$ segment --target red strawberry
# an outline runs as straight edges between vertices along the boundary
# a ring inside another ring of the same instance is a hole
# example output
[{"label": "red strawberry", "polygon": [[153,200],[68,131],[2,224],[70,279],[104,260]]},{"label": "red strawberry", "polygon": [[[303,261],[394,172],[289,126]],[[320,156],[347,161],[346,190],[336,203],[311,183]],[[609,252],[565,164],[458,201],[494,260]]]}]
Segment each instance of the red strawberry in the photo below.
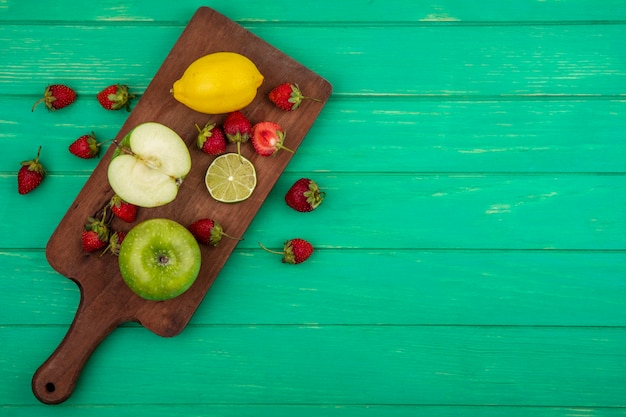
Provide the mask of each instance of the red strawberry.
[{"label": "red strawberry", "polygon": [[48,110],[54,110],[63,108],[73,103],[76,98],[76,94],[74,90],[67,86],[60,84],[54,84],[46,87],[43,98],[37,101],[32,108],[32,112],[41,102],[44,102]]},{"label": "red strawberry", "polygon": [[196,123],[196,127],[198,131],[197,142],[196,142],[199,149],[210,155],[219,155],[226,152],[226,140],[223,132],[220,127],[217,126],[213,123],[207,123],[203,129],[200,129]]},{"label": "red strawberry", "polygon": [[90,159],[95,157],[99,155],[100,147],[102,143],[97,141],[94,133],[93,132],[89,135],[84,135],[75,140],[69,147],[69,151],[74,155],[80,158],[86,159]]},{"label": "red strawberry", "polygon": [[189,230],[200,243],[207,245],[217,246],[221,240],[223,236],[233,239],[240,240],[225,233],[220,225],[220,224],[209,218],[205,218],[196,221],[189,226]]},{"label": "red strawberry", "polygon": [[114,215],[127,223],[131,223],[135,221],[137,213],[137,206],[127,202],[121,199],[118,195],[114,195],[109,202],[109,206]]},{"label": "red strawberry", "polygon": [[318,186],[314,181],[307,178],[301,178],[293,184],[291,188],[286,192],[285,199],[286,203],[295,210],[301,212],[310,212],[319,206],[325,197],[325,193],[320,191]]},{"label": "red strawberry", "polygon": [[322,100],[303,96],[299,87],[298,84],[292,83],[282,83],[271,90],[268,96],[270,100],[278,107],[286,111],[292,111],[298,108],[303,100],[307,99],[319,102]]},{"label": "red strawberry", "polygon": [[283,252],[273,251],[268,249],[259,243],[260,247],[268,252],[283,255],[282,263],[298,264],[303,262],[310,257],[314,250],[313,246],[307,241],[296,237],[295,239],[287,240],[284,244]]},{"label": "red strawberry", "polygon": [[238,144],[237,145],[238,154],[241,155],[240,148],[242,143],[246,142],[250,139],[252,132],[252,125],[248,118],[244,114],[239,111],[235,111],[228,114],[223,123],[223,130],[229,142]]},{"label": "red strawberry", "polygon": [[273,122],[264,121],[266,122],[260,122],[253,126],[252,131],[252,143],[257,153],[263,156],[270,156],[277,152],[279,149],[283,149],[289,152],[293,153],[293,151],[283,145],[285,137],[285,133],[281,126]]},{"label": "red strawberry", "polygon": [[107,241],[101,238],[96,231],[90,230],[85,230],[82,232],[81,239],[82,247],[85,252],[93,252],[99,250],[103,248],[107,245]]},{"label": "red strawberry", "polygon": [[38,150],[36,158],[32,160],[23,161],[17,175],[18,189],[19,194],[25,194],[33,190],[39,186],[45,176],[46,172],[39,160],[41,149],[41,145]]},{"label": "red strawberry", "polygon": [[109,240],[109,231],[108,227],[105,223],[106,215],[106,209],[102,215],[102,219],[97,219],[93,217],[88,218],[81,235],[81,239],[83,250],[86,252],[92,252],[104,248],[107,244]]},{"label": "red strawberry", "polygon": [[99,256],[102,256],[108,251],[115,255],[119,255],[120,248],[123,241],[126,235],[126,232],[118,231],[120,232],[114,232],[110,237],[109,242],[105,249]]},{"label": "red strawberry", "polygon": [[119,110],[125,107],[127,111],[130,111],[130,101],[136,96],[128,92],[128,85],[116,84],[107,87],[98,93],[97,98],[102,107],[108,110]]}]

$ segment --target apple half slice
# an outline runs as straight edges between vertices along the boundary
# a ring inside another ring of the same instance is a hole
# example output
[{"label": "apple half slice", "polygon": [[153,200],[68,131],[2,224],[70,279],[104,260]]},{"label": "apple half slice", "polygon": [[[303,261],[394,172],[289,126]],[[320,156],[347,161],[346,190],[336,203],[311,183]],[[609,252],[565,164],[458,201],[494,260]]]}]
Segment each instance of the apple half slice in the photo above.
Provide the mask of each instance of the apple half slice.
[{"label": "apple half slice", "polygon": [[119,195],[123,200],[141,207],[155,207],[164,205],[174,200],[178,192],[178,188],[191,168],[191,157],[187,146],[181,137],[174,131],[165,125],[154,122],[147,122],[137,126],[128,133],[118,146],[109,165],[107,174],[109,183],[115,193]]}]

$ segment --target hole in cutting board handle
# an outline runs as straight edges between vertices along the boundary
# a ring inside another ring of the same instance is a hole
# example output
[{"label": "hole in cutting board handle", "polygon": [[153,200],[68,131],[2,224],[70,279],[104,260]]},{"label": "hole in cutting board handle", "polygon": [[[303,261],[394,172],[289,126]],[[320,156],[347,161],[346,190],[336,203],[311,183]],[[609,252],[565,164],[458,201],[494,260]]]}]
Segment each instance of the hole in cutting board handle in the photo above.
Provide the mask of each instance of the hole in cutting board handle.
[{"label": "hole in cutting board handle", "polygon": [[[84,366],[93,352],[103,339],[124,320],[119,310],[111,309],[104,312],[104,308],[112,304],[111,298],[119,297],[116,292],[111,291],[101,294],[98,303],[93,302],[85,304],[83,297],[74,319],[64,338],[55,350],[37,370],[34,375],[31,383],[33,392],[37,399],[46,404],[58,404],[68,399],[71,395]],[[125,303],[120,303],[119,309],[126,305]]]}]

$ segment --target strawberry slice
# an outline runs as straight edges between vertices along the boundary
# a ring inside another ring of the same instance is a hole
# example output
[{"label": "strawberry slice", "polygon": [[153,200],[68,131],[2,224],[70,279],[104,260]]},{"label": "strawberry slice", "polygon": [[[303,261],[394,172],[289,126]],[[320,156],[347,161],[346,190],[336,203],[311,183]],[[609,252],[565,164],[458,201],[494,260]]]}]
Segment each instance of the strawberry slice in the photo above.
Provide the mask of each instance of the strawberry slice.
[{"label": "strawberry slice", "polygon": [[276,153],[279,149],[283,149],[293,154],[294,151],[282,145],[286,135],[281,126],[274,122],[264,121],[265,122],[260,122],[253,126],[251,141],[257,153],[262,156],[270,156]]}]

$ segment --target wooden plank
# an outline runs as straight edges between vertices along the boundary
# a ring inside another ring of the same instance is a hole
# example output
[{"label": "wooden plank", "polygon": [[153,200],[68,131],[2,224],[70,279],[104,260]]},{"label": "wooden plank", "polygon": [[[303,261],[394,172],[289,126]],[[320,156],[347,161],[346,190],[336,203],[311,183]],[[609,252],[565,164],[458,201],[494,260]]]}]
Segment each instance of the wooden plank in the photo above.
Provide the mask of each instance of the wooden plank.
[{"label": "wooden plank", "polygon": [[[547,100],[437,101],[404,99],[364,100],[339,98],[330,102],[311,133],[311,139],[293,160],[288,169],[296,171],[369,172],[626,172],[626,101],[614,100],[559,101]],[[346,145],[345,136],[347,131],[352,139]]]},{"label": "wooden plank", "polygon": [[[623,91],[618,87],[626,82],[626,62],[620,58],[626,36],[623,24],[500,26],[397,26],[384,27],[385,37],[378,36],[382,29],[359,26],[342,26],[340,37],[333,26],[314,26],[307,28],[305,37],[300,27],[291,25],[277,26],[249,23],[246,28],[331,82],[336,95],[445,97],[520,96],[600,96],[623,97]],[[48,82],[65,82],[75,86],[80,94],[95,94],[110,83],[123,82],[142,92],[182,30],[179,26],[155,26],[65,25],[55,28],[54,43],[48,42],[49,28],[42,25],[10,25],[0,27],[0,53],[7,63],[0,70],[0,84],[5,95],[31,94],[36,98]],[[291,43],[294,38],[299,39],[297,48]],[[396,64],[399,56],[403,65]],[[404,45],[411,45],[410,53]]]},{"label": "wooden plank", "polygon": [[[110,148],[56,228],[46,246],[46,259],[56,271],[79,284],[81,302],[71,327],[60,345],[34,374],[32,388],[38,400],[48,404],[56,404],[66,400],[72,393],[76,379],[91,352],[114,328],[124,322],[136,321],[160,336],[174,336],[182,331],[234,248],[236,241],[224,242],[210,253],[203,248],[199,277],[188,290],[176,297],[156,303],[138,296],[131,291],[121,278],[118,265],[96,256],[86,257],[78,239],[72,240],[82,230],[84,222],[104,207],[113,194],[105,173],[114,149]],[[158,121],[181,135],[188,146],[196,146],[194,120],[200,114],[174,101],[169,91],[174,82],[198,57],[224,50],[243,54],[255,63],[269,85],[278,85],[286,77],[294,77],[321,101],[300,116],[290,117],[263,97],[270,89],[262,89],[250,106],[256,113],[280,123],[283,128],[291,132],[290,149],[297,149],[331,93],[332,87],[327,81],[224,16],[207,7],[198,9],[160,68],[140,101],[115,138],[119,142],[138,124]],[[185,177],[186,187],[180,189],[176,200],[167,205],[140,211],[137,222],[153,218],[166,218],[188,225],[197,218],[191,218],[200,207],[213,212],[215,216],[230,216],[238,222],[229,226],[234,235],[242,235],[289,161],[292,153],[284,153],[269,160],[253,152],[242,152],[254,165],[257,181],[254,195],[246,201],[236,205],[218,203],[207,195],[194,192],[196,188],[206,190],[204,178],[205,168],[191,170]],[[215,35],[207,38],[205,29],[208,25],[216,30]],[[195,161],[199,158],[208,164],[207,155],[196,154]],[[274,66],[274,60],[282,62],[280,67]],[[115,229],[115,219],[110,227]]]},{"label": "wooden plank", "polygon": [[[340,250],[326,249],[317,251],[309,261],[295,269],[262,251],[254,249],[237,249],[227,263],[190,322],[194,326],[236,324],[255,325],[287,324],[296,325],[308,323],[358,325],[384,324],[397,325],[452,325],[597,326],[626,326],[626,313],[622,307],[626,294],[625,272],[626,252],[485,251]],[[5,289],[0,294],[0,326],[31,325],[70,325],[79,301],[78,287],[49,268],[42,251],[0,251],[0,279]],[[260,271],[272,271],[270,279]],[[360,272],[354,270],[354,264],[361,264]]]},{"label": "wooden plank", "polygon": [[[84,372],[77,391],[67,404],[74,406],[127,404],[203,404],[236,405],[264,404],[361,405],[434,405],[459,406],[478,405],[567,407],[625,407],[626,391],[625,328],[427,326],[313,326],[228,326],[190,327],[176,338],[162,339],[141,328],[117,328],[93,355]],[[8,376],[0,395],[11,404],[33,404],[29,384],[31,371],[47,353],[46,347],[62,337],[63,327],[0,327],[0,334],[5,350],[0,366],[0,374]]]},{"label": "wooden plank", "polygon": [[[592,407],[560,407],[480,406],[463,406],[383,405],[374,404],[352,405],[335,404],[323,405],[304,404],[300,405],[278,404],[229,405],[197,404],[178,405],[157,404],[80,406],[60,406],[45,409],[46,417],[83,417],[87,408],[91,417],[109,417],[113,415],[120,417],[134,417],[150,410],[151,417],[185,417],[198,414],[223,417],[253,416],[258,417],[308,417],[317,416],[340,417],[377,417],[383,415],[390,417],[413,417],[417,415],[423,415],[443,417],[454,417],[476,415],[484,417],[527,417],[531,415],[535,417],[623,417],[626,413],[623,408]],[[31,405],[9,405],[0,407],[12,416],[32,416],[41,411],[41,406]]]},{"label": "wooden plank", "polygon": [[[299,23],[335,22],[343,24],[350,22],[386,24],[413,22],[418,23],[445,22],[523,22],[614,21],[626,19],[626,10],[620,0],[604,0],[599,3],[592,0],[541,1],[525,0],[512,0],[505,3],[497,0],[476,1],[440,0],[436,2],[409,2],[398,0],[382,2],[364,2],[357,0],[345,0],[340,3],[326,1],[302,0],[296,8],[289,0],[275,0],[267,4],[237,0],[212,0],[210,6],[231,18],[240,22]],[[7,0],[0,11],[0,15],[9,22],[34,20],[47,22],[51,24],[79,20],[83,22],[108,22],[122,24],[151,24],[155,22],[175,22],[179,24],[186,24],[194,10],[207,4],[201,0],[191,0],[173,3],[159,3],[157,8],[151,0],[138,0],[121,5],[115,0],[106,0],[85,4],[78,9],[72,0],[61,0],[53,2],[42,2],[41,6],[33,9],[25,2],[18,0]]]},{"label": "wooden plank", "polygon": [[[626,172],[626,100],[460,100],[417,100],[409,98],[396,98],[373,100],[335,97],[330,100],[287,168],[290,172],[512,172]],[[32,97],[7,97],[1,138],[11,142],[12,152],[0,153],[0,172],[15,173],[22,159],[34,157],[37,145],[43,144],[42,158],[48,171],[54,174],[90,174],[99,160],[84,161],[71,155],[66,149],[73,140],[93,131],[101,141],[113,139],[128,114],[106,112],[101,109],[95,99],[87,97],[61,112],[30,112]],[[39,131],[46,131],[45,137],[35,134],[32,127],[35,122]],[[213,118],[208,116],[197,121],[201,125]]]},{"label": "wooden plank", "polygon": [[[4,102],[0,138],[8,145],[0,157],[0,263],[0,346],[0,415],[93,416],[109,415],[338,416],[625,416],[624,257],[624,105],[626,9],[623,0],[513,0],[372,1],[211,1],[213,6],[333,82],[336,94],[287,169],[291,179],[312,174],[329,193],[323,208],[304,217],[286,210],[281,198],[289,182],[280,182],[254,224],[194,316],[190,327],[176,339],[160,339],[133,324],[119,328],[90,362],[77,399],[55,408],[38,405],[30,390],[31,374],[65,333],[79,299],[75,285],[54,273],[43,258],[42,245],[98,161],[77,161],[65,153],[69,138],[91,130],[113,137],[129,114],[100,111],[93,96],[106,84],[126,81],[140,96],[201,0],[166,2],[102,0],[77,6],[72,0],[38,2],[37,7],[21,0],[6,0],[0,3],[0,82]],[[15,172],[22,153],[29,158],[41,137],[52,173],[41,190],[28,196],[15,195]],[[294,270],[257,248],[257,239],[274,246],[297,232],[322,242],[311,261]],[[66,81],[79,88],[79,101],[61,114],[28,111],[48,82]]]},{"label": "wooden plank", "polygon": [[[623,232],[626,228],[626,184],[622,175],[601,175],[421,174],[357,173],[351,174],[315,173],[314,177],[327,196],[322,206],[312,213],[297,213],[284,204],[284,194],[302,173],[287,172],[278,181],[239,244],[240,248],[257,248],[257,241],[275,247],[294,235],[308,238],[319,248],[406,249],[515,249],[622,250],[626,248]],[[4,206],[2,214],[13,222],[0,224],[0,248],[42,248],[84,182],[85,176],[51,176],[35,192],[15,199],[17,203]],[[0,194],[11,195],[15,193],[15,175],[0,177]],[[213,215],[228,231],[233,219],[220,216],[207,208],[208,212],[196,216]],[[38,232],[14,234],[12,230],[34,230]],[[50,193],[60,196],[51,201]],[[369,220],[362,218],[366,212]]]}]

